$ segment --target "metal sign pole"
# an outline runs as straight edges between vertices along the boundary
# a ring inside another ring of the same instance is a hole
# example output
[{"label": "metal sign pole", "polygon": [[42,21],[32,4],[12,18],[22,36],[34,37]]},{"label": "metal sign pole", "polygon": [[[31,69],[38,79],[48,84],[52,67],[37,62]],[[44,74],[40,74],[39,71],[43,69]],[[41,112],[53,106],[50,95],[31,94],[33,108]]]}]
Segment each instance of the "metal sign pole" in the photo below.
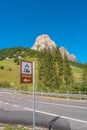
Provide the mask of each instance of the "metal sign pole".
[{"label": "metal sign pole", "polygon": [[21,60],[20,69],[20,83],[26,83],[24,84],[28,83],[32,83],[32,88],[33,102],[33,130],[35,130],[35,93],[34,80],[34,62],[24,61],[26,60]]},{"label": "metal sign pole", "polygon": [[35,94],[34,81],[34,61],[33,64],[33,81],[32,85],[33,91],[33,130],[35,130]]}]

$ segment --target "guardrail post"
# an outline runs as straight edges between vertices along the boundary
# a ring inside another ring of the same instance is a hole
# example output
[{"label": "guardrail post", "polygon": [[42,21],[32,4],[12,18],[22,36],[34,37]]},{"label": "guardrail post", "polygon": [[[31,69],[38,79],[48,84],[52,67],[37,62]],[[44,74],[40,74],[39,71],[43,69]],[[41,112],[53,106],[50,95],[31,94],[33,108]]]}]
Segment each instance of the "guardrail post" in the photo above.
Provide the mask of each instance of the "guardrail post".
[{"label": "guardrail post", "polygon": [[81,101],[81,91],[79,91],[79,96]]},{"label": "guardrail post", "polygon": [[67,100],[69,100],[69,91],[67,91]]},{"label": "guardrail post", "polygon": [[59,96],[59,91],[57,89],[57,99]]}]

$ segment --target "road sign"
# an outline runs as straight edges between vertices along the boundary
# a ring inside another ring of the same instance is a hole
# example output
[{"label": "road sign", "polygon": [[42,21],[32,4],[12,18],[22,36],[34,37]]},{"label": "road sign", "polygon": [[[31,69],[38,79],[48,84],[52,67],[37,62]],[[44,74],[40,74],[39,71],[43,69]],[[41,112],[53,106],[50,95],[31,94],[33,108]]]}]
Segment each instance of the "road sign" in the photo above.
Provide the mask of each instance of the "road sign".
[{"label": "road sign", "polygon": [[32,83],[32,86],[33,90],[32,88],[33,92],[33,130],[35,130],[35,94],[34,81],[34,62],[32,62],[21,60],[20,69],[20,83],[26,83],[24,84],[28,83]]},{"label": "road sign", "polygon": [[33,83],[33,63],[28,61],[21,60],[20,69],[20,83],[26,83],[24,84],[29,83]]}]

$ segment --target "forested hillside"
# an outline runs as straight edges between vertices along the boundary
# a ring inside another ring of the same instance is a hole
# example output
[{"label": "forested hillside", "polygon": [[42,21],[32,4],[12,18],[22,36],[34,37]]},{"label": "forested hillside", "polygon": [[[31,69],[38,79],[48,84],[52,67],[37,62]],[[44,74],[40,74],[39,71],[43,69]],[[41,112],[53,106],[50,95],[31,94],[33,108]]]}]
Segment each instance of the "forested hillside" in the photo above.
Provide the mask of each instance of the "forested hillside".
[{"label": "forested hillside", "polygon": [[[32,58],[38,58],[38,57],[41,53],[39,51],[33,50],[29,48],[21,47],[15,47],[13,48],[7,48],[0,50],[0,60],[2,60],[10,58],[18,59],[27,57],[28,55],[30,58],[34,57]],[[71,62],[69,63],[73,66],[75,66],[80,68],[84,67],[82,66],[84,65],[78,62],[69,61]]]},{"label": "forested hillside", "polygon": [[31,57],[38,57],[39,52],[31,49],[30,48],[20,47],[16,47],[12,48],[8,48],[0,50],[0,60],[2,60],[8,58],[18,58],[20,56],[24,58],[28,56]]},{"label": "forested hillside", "polygon": [[57,48],[52,51],[48,49],[49,50],[44,50],[40,52],[27,48],[21,47],[17,47],[15,48],[11,48],[0,50],[0,86],[9,87],[14,87],[18,89],[23,89],[27,90],[27,89],[31,90],[32,89],[31,85],[28,85],[20,84],[20,66],[19,66],[21,58],[22,59],[32,61],[36,62],[35,63],[35,85],[36,90],[42,91],[40,90],[48,91],[48,90],[56,92],[57,91],[65,91],[67,90],[72,91],[87,90],[87,81],[86,77],[87,68],[86,70],[87,65],[79,64],[81,63],[75,62],[75,63],[68,60],[66,56],[64,57],[66,58],[62,59],[59,49],[60,48]]}]

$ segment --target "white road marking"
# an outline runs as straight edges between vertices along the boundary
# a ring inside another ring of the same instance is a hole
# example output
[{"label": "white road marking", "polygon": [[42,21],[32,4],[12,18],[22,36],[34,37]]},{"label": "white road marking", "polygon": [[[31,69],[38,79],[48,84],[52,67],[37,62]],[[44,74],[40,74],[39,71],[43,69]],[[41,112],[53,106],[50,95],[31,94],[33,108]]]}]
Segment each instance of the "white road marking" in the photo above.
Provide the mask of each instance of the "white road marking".
[{"label": "white road marking", "polygon": [[[60,116],[56,114],[46,112],[37,110],[35,110],[35,112],[47,115],[50,115],[56,117],[58,116],[62,118],[74,121],[78,122],[85,123],[87,124],[87,121],[77,119],[69,117],[64,116]],[[19,107],[20,108],[20,106],[12,104],[11,104],[7,102],[0,101],[1,102],[5,103],[6,105],[10,105],[14,107]],[[25,110],[32,111],[33,111],[33,109],[25,107],[21,107],[22,108]]]},{"label": "white road marking", "polygon": [[[60,106],[73,108],[74,108],[87,109],[87,107],[76,106],[72,105],[74,106],[70,105],[60,104],[55,103],[43,102],[39,101],[35,101],[35,102],[43,104],[47,104],[55,106]],[[32,103],[32,100],[25,100],[27,101],[31,101]]]},{"label": "white road marking", "polygon": [[33,111],[33,109],[28,108],[24,107],[24,110]]},{"label": "white road marking", "polygon": [[12,106],[17,108],[18,107],[20,106],[16,105],[12,105]]},{"label": "white road marking", "polygon": [[[47,104],[51,105],[60,106],[73,108],[86,109],[87,111],[87,107],[78,106],[70,105],[63,104],[51,103],[47,102],[35,101],[35,102],[43,104]],[[22,100],[22,98],[17,98],[18,100]],[[27,101],[31,101],[32,103],[32,100],[25,100]],[[15,97],[10,97],[13,98],[15,99]],[[5,96],[8,97],[10,96]]]},{"label": "white road marking", "polygon": [[3,102],[7,105],[9,105],[9,103],[7,102]]},{"label": "white road marking", "polygon": [[[69,117],[64,116],[60,116],[56,114],[49,113],[41,111],[35,110],[35,112],[47,115],[50,115],[56,117],[58,116],[59,117],[70,120],[82,123],[86,123],[87,125],[87,121],[77,119]],[[28,108],[24,108],[24,109],[29,111],[33,111],[33,109]]]},{"label": "white road marking", "polygon": [[87,107],[75,106],[62,104],[59,104],[46,102],[37,101],[40,103],[53,105],[62,106],[74,108],[87,109]]}]

